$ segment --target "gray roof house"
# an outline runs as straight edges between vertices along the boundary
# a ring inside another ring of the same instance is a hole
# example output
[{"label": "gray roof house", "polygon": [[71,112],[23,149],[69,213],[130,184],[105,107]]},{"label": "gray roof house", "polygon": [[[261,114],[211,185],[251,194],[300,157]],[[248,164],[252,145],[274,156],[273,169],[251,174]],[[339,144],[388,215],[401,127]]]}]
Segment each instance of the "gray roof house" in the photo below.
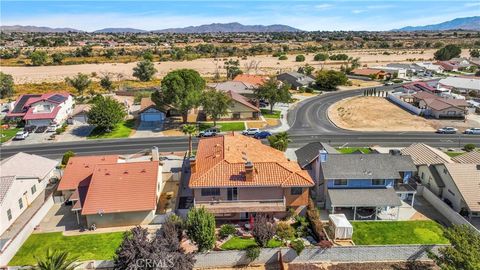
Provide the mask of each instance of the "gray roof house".
[{"label": "gray roof house", "polygon": [[253,90],[257,87],[253,84],[247,83],[248,82],[234,81],[225,81],[227,82],[215,83],[209,83],[208,86],[215,89],[219,91],[227,92],[231,91],[244,96],[252,96],[253,94]]},{"label": "gray roof house", "polygon": [[289,83],[292,87],[298,90],[300,88],[309,86],[315,82],[315,80],[309,76],[301,73],[292,71],[292,72],[283,73],[278,75],[277,74],[277,79],[285,83]]}]

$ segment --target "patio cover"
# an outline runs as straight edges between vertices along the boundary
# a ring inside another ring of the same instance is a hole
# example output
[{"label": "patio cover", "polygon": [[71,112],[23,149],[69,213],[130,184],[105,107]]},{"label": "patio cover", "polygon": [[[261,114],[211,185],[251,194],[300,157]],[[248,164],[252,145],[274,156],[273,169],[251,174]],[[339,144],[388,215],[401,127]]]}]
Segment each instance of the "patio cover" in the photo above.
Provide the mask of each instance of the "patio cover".
[{"label": "patio cover", "polygon": [[391,206],[389,207],[401,206],[402,204],[400,199],[393,188],[383,188],[381,189],[329,189],[328,194],[332,207],[384,207]]},{"label": "patio cover", "polygon": [[351,239],[353,234],[353,227],[344,214],[330,214],[329,217],[330,221],[334,228],[334,238],[337,239]]}]

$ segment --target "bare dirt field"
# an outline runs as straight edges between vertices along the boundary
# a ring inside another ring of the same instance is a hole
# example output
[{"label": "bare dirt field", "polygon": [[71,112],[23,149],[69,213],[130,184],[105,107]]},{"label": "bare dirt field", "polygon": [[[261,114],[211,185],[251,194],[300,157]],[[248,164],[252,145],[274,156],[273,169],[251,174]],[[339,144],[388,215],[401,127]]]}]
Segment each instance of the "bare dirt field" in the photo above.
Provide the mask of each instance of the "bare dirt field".
[{"label": "bare dirt field", "polygon": [[[25,67],[17,67],[1,66],[0,71],[12,75],[16,84],[32,83],[53,82],[63,81],[65,77],[76,75],[78,73],[83,73],[90,74],[94,73],[101,74],[107,72],[119,75],[124,79],[128,79],[132,78],[132,70],[135,66],[137,62],[127,63],[87,64],[73,65]],[[314,66],[317,70],[322,68],[337,68],[343,63],[336,61],[313,61],[314,53],[306,54],[306,62],[295,62],[295,55],[288,55],[288,60],[280,60],[270,55],[250,56],[246,59],[240,59],[240,67],[244,69],[245,65],[253,60],[259,63],[257,71],[249,72],[254,73],[272,75],[281,72],[295,70],[299,67],[308,64]],[[366,50],[336,51],[331,53],[345,53],[352,57],[359,57],[362,65],[371,66],[385,64],[391,62],[405,62],[415,58],[417,60],[422,59],[427,60],[433,58],[434,50],[390,50]],[[197,70],[202,76],[209,77],[213,77],[217,69],[221,75],[225,75],[225,70],[223,66],[223,58],[216,62],[213,58],[203,58],[190,61],[172,61],[160,62],[154,63],[158,71],[156,76],[161,77],[173,70],[183,68],[189,68]],[[384,51],[390,52],[387,54],[383,54]]]}]

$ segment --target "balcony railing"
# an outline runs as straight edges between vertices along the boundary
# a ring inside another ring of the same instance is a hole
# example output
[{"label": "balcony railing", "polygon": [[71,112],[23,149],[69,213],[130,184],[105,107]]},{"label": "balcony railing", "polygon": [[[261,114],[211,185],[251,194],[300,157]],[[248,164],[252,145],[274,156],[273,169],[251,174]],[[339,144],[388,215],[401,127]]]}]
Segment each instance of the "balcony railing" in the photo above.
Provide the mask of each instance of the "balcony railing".
[{"label": "balcony railing", "polygon": [[231,213],[254,212],[279,212],[286,211],[286,202],[284,197],[280,199],[252,200],[194,200],[194,207],[203,207],[213,213]]}]

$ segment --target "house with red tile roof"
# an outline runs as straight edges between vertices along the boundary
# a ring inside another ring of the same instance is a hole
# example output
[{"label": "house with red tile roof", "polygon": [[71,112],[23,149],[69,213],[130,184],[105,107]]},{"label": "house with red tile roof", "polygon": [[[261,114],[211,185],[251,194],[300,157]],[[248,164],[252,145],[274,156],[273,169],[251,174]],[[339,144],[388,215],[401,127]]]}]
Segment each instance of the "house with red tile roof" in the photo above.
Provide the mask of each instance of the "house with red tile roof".
[{"label": "house with red tile roof", "polygon": [[201,139],[198,145],[196,157],[190,160],[191,175],[189,181],[189,188],[193,189],[194,199],[194,207],[204,207],[209,211],[215,214],[217,219],[241,220],[249,218],[253,213],[265,213],[280,218],[285,216],[289,210],[300,211],[308,204],[309,194],[309,188],[315,185],[307,171],[302,170],[296,162],[288,160],[282,152],[263,144],[258,140],[243,135],[234,134]]},{"label": "house with red tile roof", "polygon": [[241,82],[252,85],[255,87],[258,87],[265,83],[268,79],[268,77],[264,76],[255,75],[245,74],[239,74],[232,80],[234,81]]},{"label": "house with red tile roof", "polygon": [[45,126],[53,124],[61,124],[67,119],[72,112],[74,103],[73,98],[69,93],[60,92],[56,93],[51,93],[39,95],[37,94],[26,94],[21,96],[15,101],[13,109],[7,113],[6,117],[10,119],[19,119],[24,120],[26,125]]},{"label": "house with red tile roof", "polygon": [[423,91],[417,93],[413,95],[414,103],[418,108],[425,109],[425,115],[430,115],[436,118],[464,118],[467,112],[468,103],[462,99],[445,98]]},{"label": "house with red tile roof", "polygon": [[353,75],[369,77],[373,77],[376,79],[385,79],[391,77],[391,73],[388,73],[382,70],[366,68],[361,68],[363,69],[353,69],[351,72]]},{"label": "house with red tile roof", "polygon": [[58,188],[62,193],[65,199],[72,202],[72,210],[77,214],[77,222],[88,226],[105,227],[137,225],[150,223],[154,219],[160,194],[163,188],[162,173],[162,167],[158,160],[140,160],[127,162],[116,155],[108,155],[104,156],[80,156],[70,158],[67,164]]}]

